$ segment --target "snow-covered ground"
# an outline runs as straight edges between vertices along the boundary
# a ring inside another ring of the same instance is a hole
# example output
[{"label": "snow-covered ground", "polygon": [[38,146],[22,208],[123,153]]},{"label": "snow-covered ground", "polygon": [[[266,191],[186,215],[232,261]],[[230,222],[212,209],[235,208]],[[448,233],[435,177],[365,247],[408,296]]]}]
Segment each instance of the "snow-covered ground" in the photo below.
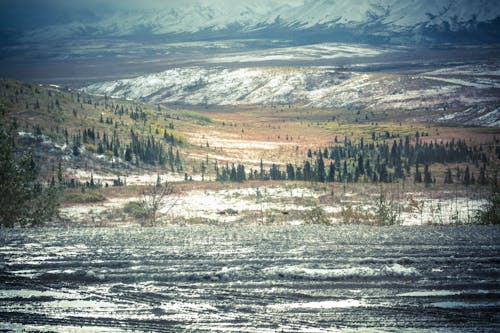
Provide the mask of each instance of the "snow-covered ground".
[{"label": "snow-covered ground", "polygon": [[[164,204],[159,213],[161,223],[193,222],[232,223],[239,221],[246,223],[282,223],[294,225],[308,223],[303,214],[315,207],[320,207],[325,213],[329,222],[333,224],[351,223],[374,224],[376,219],[376,199],[366,195],[362,196],[353,192],[337,193],[332,197],[328,190],[296,185],[284,186],[260,186],[220,189],[197,189],[174,193]],[[414,225],[464,223],[473,223],[476,212],[485,204],[482,199],[446,195],[441,199],[432,198],[424,193],[413,193],[393,205],[392,210],[398,213],[398,223],[409,226]],[[98,204],[73,205],[62,208],[62,216],[76,223],[106,223],[129,202],[143,200],[143,196],[132,196],[127,198],[112,198]],[[350,207],[357,217],[346,211]],[[156,177],[148,180],[155,181]]]},{"label": "snow-covered ground", "polygon": [[499,227],[479,225],[394,227],[295,225],[225,225],[220,226],[206,225],[163,226],[156,228],[16,228],[2,230],[0,237],[0,330],[10,332],[178,332],[191,331],[230,332],[343,332],[495,332],[499,326]]},{"label": "snow-covered ground", "polygon": [[278,48],[242,53],[231,54],[210,58],[206,60],[209,63],[233,63],[256,62],[279,61],[301,61],[330,60],[339,58],[372,57],[382,55],[386,53],[395,51],[393,49],[364,45],[333,43],[323,43],[310,45]]},{"label": "snow-covered ground", "polygon": [[[94,182],[102,184],[104,186],[108,183],[108,186],[112,185],[113,181],[117,180],[118,176],[112,173],[104,173],[96,171],[69,168],[65,170],[65,177],[82,183],[89,182],[92,177]],[[140,173],[122,174],[119,179],[126,185],[146,185],[155,184],[159,173],[149,172],[144,172]],[[160,175],[162,182],[177,182],[184,181],[185,177],[184,173],[164,172]],[[194,175],[192,180],[197,180],[202,176]]]}]

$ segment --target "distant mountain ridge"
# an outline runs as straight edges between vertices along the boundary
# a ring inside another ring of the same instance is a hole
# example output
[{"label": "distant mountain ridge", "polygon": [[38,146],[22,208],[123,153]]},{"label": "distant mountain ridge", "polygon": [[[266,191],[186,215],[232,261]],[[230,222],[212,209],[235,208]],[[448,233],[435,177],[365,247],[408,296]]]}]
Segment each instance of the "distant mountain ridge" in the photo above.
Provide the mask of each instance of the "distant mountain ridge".
[{"label": "distant mountain ridge", "polygon": [[177,35],[188,36],[192,39],[203,38],[255,36],[280,36],[301,39],[313,38],[334,41],[352,41],[400,43],[453,42],[459,41],[500,42],[500,2],[491,0],[325,0],[320,1],[304,0],[291,1],[259,0],[248,2],[221,0],[193,0],[182,4],[177,2],[138,9],[122,8],[90,16],[88,20],[76,19],[70,23],[47,25],[24,33],[23,40],[33,41],[85,37],[103,37],[172,36]]},{"label": "distant mountain ridge", "polygon": [[[405,113],[411,112],[418,116],[426,115],[426,121],[433,120],[471,125],[492,126],[500,126],[500,103],[497,92],[500,87],[500,73],[498,65],[462,65],[464,66],[447,67],[419,74],[406,75],[354,72],[325,67],[244,67],[240,68],[216,66],[208,67],[189,67],[169,69],[163,72],[127,79],[96,83],[84,88],[83,92],[142,101],[175,105],[203,106],[294,105],[316,108],[341,108],[356,111],[383,113],[389,110]],[[430,110],[434,110],[430,116],[426,113]]]}]

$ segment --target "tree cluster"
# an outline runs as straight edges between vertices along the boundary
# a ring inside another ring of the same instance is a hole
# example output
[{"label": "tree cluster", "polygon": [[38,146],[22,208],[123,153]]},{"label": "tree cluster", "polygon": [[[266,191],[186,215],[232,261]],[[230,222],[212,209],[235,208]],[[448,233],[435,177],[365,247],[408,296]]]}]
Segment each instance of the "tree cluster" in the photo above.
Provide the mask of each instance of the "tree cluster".
[{"label": "tree cluster", "polygon": [[50,182],[45,182],[40,179],[39,175],[39,171],[31,153],[27,151],[16,143],[16,123],[6,124],[6,118],[2,112],[0,120],[0,225],[10,227],[21,225],[35,225],[40,224],[49,220],[58,214],[59,206],[59,188],[54,179]]},{"label": "tree cluster", "polygon": [[[324,182],[341,182],[354,183],[358,182],[389,183],[405,179],[413,173],[414,182],[429,185],[435,182],[435,178],[431,172],[430,165],[434,163],[474,163],[478,166],[482,163],[479,174],[479,184],[486,185],[486,164],[489,160],[489,152],[481,145],[470,146],[463,140],[452,140],[440,143],[436,141],[430,142],[422,141],[423,134],[417,132],[414,137],[407,136],[400,138],[387,132],[385,136],[378,136],[373,132],[372,137],[376,139],[366,145],[362,137],[356,144],[346,137],[340,143],[337,137],[330,147],[320,148],[316,151],[308,150],[307,157],[301,165],[287,163],[284,168],[277,164],[272,164],[270,168],[266,169],[261,161],[259,170],[251,169],[248,175],[248,179],[271,180],[290,180]],[[477,182],[467,165],[462,175],[456,176],[463,184],[468,185]],[[227,166],[225,175],[221,173],[216,179],[234,181],[242,181],[242,177],[231,177],[231,170]],[[445,183],[453,182],[448,171],[445,175]]]}]

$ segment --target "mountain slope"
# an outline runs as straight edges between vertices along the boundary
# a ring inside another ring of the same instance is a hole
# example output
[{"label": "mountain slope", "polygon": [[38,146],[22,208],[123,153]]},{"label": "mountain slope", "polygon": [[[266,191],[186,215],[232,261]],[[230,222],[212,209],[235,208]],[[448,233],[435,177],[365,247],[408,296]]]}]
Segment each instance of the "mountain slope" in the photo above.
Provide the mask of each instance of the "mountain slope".
[{"label": "mountain slope", "polygon": [[237,68],[217,66],[208,68],[202,67],[175,68],[159,73],[128,79],[93,84],[85,88],[85,92],[163,103],[195,105],[284,105],[295,104],[318,108],[343,108],[361,111],[382,113],[390,110],[399,112],[436,110],[433,115],[435,120],[441,116],[443,121],[452,122],[456,118],[449,113],[469,110],[466,114],[459,117],[461,122],[470,124],[496,126],[500,125],[500,102],[498,98],[500,79],[497,66],[476,65],[445,68],[431,72],[414,75],[403,75],[346,71],[325,67],[249,67]]},{"label": "mountain slope", "polygon": [[285,2],[276,0],[258,0],[251,3],[222,0],[193,0],[183,4],[175,3],[163,3],[154,7],[144,7],[140,9],[122,8],[113,11],[108,15],[97,15],[94,21],[74,21],[68,24],[56,24],[31,31],[24,36],[25,40],[39,40],[71,38],[77,36],[110,37],[124,37],[152,35],[176,35],[181,34],[204,38],[211,36],[237,36],[252,34],[272,35],[278,33],[294,32],[293,38],[299,38],[321,31],[321,38],[333,40],[340,38],[350,38],[358,40],[370,40],[374,38],[387,42],[409,41],[425,41],[472,38],[472,34],[479,41],[500,40],[499,35],[495,28],[499,25],[500,5],[499,1],[485,0],[472,1],[464,0],[445,0],[436,2],[432,0],[330,0],[314,1],[302,0]]}]

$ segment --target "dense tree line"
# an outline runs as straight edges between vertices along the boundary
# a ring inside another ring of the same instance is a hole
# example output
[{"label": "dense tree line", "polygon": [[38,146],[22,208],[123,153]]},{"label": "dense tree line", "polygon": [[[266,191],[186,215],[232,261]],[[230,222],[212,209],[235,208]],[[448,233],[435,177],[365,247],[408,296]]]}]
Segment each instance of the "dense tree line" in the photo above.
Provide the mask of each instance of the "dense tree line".
[{"label": "dense tree line", "polygon": [[223,167],[219,167],[217,161],[214,167],[216,175],[216,180],[224,182],[225,181],[238,182],[242,182],[246,180],[245,167],[240,164],[236,165],[232,164],[230,168],[228,163]]},{"label": "dense tree line", "polygon": [[[468,145],[465,140],[452,140],[445,142],[430,141],[422,141],[423,134],[417,132],[414,137],[406,136],[402,138],[388,133],[382,136],[372,133],[372,142],[365,144],[363,137],[356,143],[345,137],[342,143],[336,137],[331,146],[307,151],[307,156],[301,166],[288,163],[283,167],[273,163],[269,169],[264,168],[262,161],[259,170],[249,170],[248,179],[273,180],[292,180],[322,182],[341,182],[354,183],[359,182],[390,183],[405,179],[412,174],[414,182],[429,185],[436,181],[429,166],[435,163],[474,163],[479,169],[479,174],[477,178],[470,172],[469,165],[462,171],[458,166],[453,177],[450,170],[446,171],[444,178],[446,183],[459,182],[468,185],[478,183],[484,186],[487,182],[486,166],[489,161],[489,151],[481,145]],[[227,176],[219,178],[227,181]]]},{"label": "dense tree line", "polygon": [[[104,131],[100,132],[91,127],[78,131],[72,135],[71,139],[73,154],[79,156],[83,147],[93,153],[104,154],[122,159],[127,162],[137,165],[143,163],[154,166],[158,165],[162,167],[168,166],[173,171],[175,170],[179,172],[183,170],[183,166],[178,148],[174,153],[173,147],[181,144],[174,136],[165,129],[162,140],[152,135],[140,136],[131,129],[130,134],[130,140],[128,144],[122,143],[115,129],[111,135]],[[69,135],[66,129],[63,132],[66,139],[66,143],[69,144]],[[169,147],[165,151],[165,143]]]}]

